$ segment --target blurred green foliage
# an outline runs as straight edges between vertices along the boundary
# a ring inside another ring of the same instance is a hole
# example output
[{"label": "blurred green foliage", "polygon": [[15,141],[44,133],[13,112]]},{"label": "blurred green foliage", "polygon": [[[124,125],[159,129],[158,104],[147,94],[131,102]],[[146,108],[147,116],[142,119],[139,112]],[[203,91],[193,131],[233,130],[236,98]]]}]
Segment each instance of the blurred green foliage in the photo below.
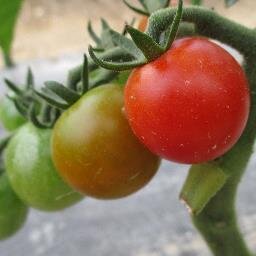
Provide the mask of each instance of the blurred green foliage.
[{"label": "blurred green foliage", "polygon": [[12,63],[10,55],[11,55],[11,46],[13,38],[15,26],[18,14],[21,7],[22,0],[0,0],[0,45],[3,51],[4,60],[7,66],[10,66]]}]

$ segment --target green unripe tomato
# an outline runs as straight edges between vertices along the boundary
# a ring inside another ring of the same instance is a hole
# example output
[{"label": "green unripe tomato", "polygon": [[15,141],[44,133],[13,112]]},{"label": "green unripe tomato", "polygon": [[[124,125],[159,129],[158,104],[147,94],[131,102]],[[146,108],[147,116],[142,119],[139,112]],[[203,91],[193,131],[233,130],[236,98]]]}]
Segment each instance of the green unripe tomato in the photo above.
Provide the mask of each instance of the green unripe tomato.
[{"label": "green unripe tomato", "polygon": [[0,103],[0,120],[4,128],[9,131],[13,131],[19,127],[26,122],[25,118],[16,110],[14,103],[8,98],[6,97],[2,99]]},{"label": "green unripe tomato", "polygon": [[29,205],[34,208],[46,211],[54,211],[63,209],[72,205],[82,199],[81,195],[70,188],[61,178],[54,167],[51,156],[50,140],[51,138],[51,129],[40,129],[29,123],[28,123],[21,127],[10,141],[6,149],[5,156],[5,163],[9,179],[14,190],[21,199]]},{"label": "green unripe tomato", "polygon": [[0,174],[0,240],[5,239],[16,233],[23,225],[25,222],[27,215],[28,211],[28,207],[19,199],[13,190],[11,186],[7,177],[6,173],[2,173],[4,174]]}]

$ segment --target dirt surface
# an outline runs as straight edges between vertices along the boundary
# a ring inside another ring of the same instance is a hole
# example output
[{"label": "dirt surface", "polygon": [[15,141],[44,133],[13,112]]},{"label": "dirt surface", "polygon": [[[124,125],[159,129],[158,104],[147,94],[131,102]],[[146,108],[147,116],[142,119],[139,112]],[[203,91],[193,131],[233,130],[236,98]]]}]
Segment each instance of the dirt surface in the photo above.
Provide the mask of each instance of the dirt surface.
[{"label": "dirt surface", "polygon": [[[41,0],[24,0],[24,4],[20,16],[16,31],[15,39],[13,47],[13,56],[17,63],[25,60],[54,58],[66,55],[71,55],[75,53],[86,51],[89,41],[88,34],[86,30],[86,25],[89,19],[97,29],[99,29],[100,21],[100,17],[105,17],[113,27],[120,30],[123,27],[124,21],[129,21],[136,15],[123,5],[122,0],[53,0],[49,1]],[[204,0],[206,7],[214,7],[216,11],[230,18],[238,21],[250,27],[256,27],[256,16],[253,14],[256,7],[256,0],[241,0],[234,6],[228,9],[224,7],[224,0]],[[137,1],[135,0],[130,0],[131,3]]]}]

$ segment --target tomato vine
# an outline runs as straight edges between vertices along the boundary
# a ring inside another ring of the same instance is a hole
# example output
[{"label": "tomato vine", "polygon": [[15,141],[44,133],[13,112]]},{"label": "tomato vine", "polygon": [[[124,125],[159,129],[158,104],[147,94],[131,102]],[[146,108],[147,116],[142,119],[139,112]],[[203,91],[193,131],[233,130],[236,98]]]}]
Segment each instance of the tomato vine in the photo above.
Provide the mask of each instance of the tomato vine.
[{"label": "tomato vine", "polygon": [[[255,124],[256,120],[256,73],[255,69],[256,47],[256,37],[255,30],[243,26],[219,15],[215,12],[205,8],[194,6],[183,6],[183,2],[180,0],[177,8],[168,7],[171,1],[140,1],[142,8],[132,6],[129,2],[125,1],[126,5],[131,9],[149,18],[147,27],[145,32],[136,29],[133,22],[120,33],[112,29],[106,21],[102,19],[102,31],[99,37],[92,28],[91,22],[88,26],[88,30],[96,46],[89,46],[90,59],[85,55],[83,64],[73,68],[69,71],[66,84],[61,84],[54,81],[48,81],[40,91],[34,88],[32,73],[28,71],[27,86],[23,91],[15,84],[6,79],[7,86],[14,92],[15,96],[10,97],[21,114],[39,128],[53,128],[57,120],[61,123],[67,123],[73,129],[78,126],[80,121],[77,117],[75,127],[69,118],[65,119],[73,108],[77,108],[81,111],[88,106],[80,100],[94,94],[95,88],[110,82],[118,83],[121,79],[126,81],[131,69],[144,66],[158,59],[172,47],[176,39],[193,35],[214,39],[231,46],[240,52],[244,58],[243,68],[249,82],[251,103],[249,117],[246,127],[237,143],[226,153],[211,161],[192,165],[180,195],[181,200],[185,202],[190,210],[192,220],[207,242],[215,256],[247,256],[252,255],[240,233],[235,212],[235,202],[237,189],[253,151],[253,146],[256,136]],[[115,198],[129,194],[143,185],[137,183],[131,189],[127,187],[124,192],[119,188],[104,195],[105,186],[99,193],[80,186],[80,175],[72,178],[80,191],[84,190],[94,196],[102,198]],[[158,166],[159,158],[138,146],[140,150],[153,161],[152,176]],[[68,143],[60,151],[65,153],[72,149],[75,153],[77,149]],[[65,137],[66,129],[61,128],[59,134]],[[60,158],[59,165],[69,166]],[[85,138],[76,138],[77,145]],[[123,187],[127,186],[127,180],[123,179]],[[109,128],[109,124],[105,124],[105,133]],[[66,177],[72,174],[65,170]],[[119,101],[122,96],[118,88]],[[96,104],[102,105],[105,101],[100,101]],[[100,155],[98,161],[103,156],[104,149]],[[196,5],[202,1],[192,1]],[[85,131],[88,123],[83,123]],[[73,166],[80,164],[81,158]],[[108,179],[99,179],[99,183]],[[123,119],[118,111],[118,118]],[[147,183],[142,176],[143,184]],[[113,152],[112,157],[118,158]],[[130,177],[128,172],[128,180],[135,177]],[[118,100],[118,110],[121,104]],[[117,145],[117,151],[122,151]],[[88,170],[89,175],[95,175]],[[89,188],[96,188],[90,184]],[[236,1],[227,1],[231,4]],[[124,178],[118,176],[117,180]],[[91,113],[87,119],[91,119]],[[132,155],[140,163],[136,156]],[[134,173],[136,179],[138,173]],[[99,128],[98,124],[94,127]],[[104,86],[100,89],[104,90]]]}]

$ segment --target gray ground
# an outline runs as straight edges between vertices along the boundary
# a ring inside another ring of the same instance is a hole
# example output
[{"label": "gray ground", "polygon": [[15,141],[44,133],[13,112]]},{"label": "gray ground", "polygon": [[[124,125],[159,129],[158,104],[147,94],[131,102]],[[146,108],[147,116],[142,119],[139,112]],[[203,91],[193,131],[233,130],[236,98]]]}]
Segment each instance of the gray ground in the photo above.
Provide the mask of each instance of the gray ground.
[{"label": "gray ground", "polygon": [[[24,228],[17,235],[10,239],[0,243],[0,256],[44,255],[51,256],[110,256],[206,256],[210,255],[203,241],[190,223],[188,214],[185,208],[178,200],[178,195],[187,172],[188,166],[175,164],[164,161],[158,174],[146,188],[134,195],[121,200],[111,201],[99,201],[88,198],[74,207],[58,213],[49,214],[31,210],[28,220]],[[256,194],[254,193],[256,177],[256,158],[254,157],[249,165],[247,173],[240,188],[238,203],[241,226],[252,248],[256,249]],[[36,82],[40,86],[44,80],[51,79],[62,81],[67,69],[80,62],[79,56],[61,58],[57,61],[35,61],[29,64],[35,72]],[[0,74],[0,89],[4,88],[1,80],[5,77],[18,81],[23,81],[27,65],[23,64],[10,71],[3,70]]]}]

